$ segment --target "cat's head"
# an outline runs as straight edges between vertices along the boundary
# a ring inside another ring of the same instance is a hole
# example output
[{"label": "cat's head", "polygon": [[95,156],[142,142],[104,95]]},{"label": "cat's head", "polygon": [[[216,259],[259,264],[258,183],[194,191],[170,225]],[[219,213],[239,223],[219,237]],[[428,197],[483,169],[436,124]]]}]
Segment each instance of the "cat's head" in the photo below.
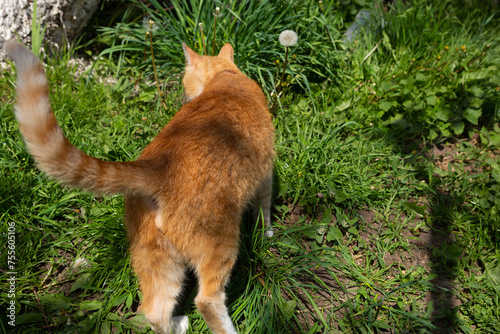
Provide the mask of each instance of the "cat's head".
[{"label": "cat's head", "polygon": [[183,43],[183,49],[185,56],[186,64],[185,73],[183,79],[183,83],[185,90],[186,97],[188,100],[192,100],[201,94],[210,80],[217,75],[223,72],[227,71],[235,74],[240,73],[234,63],[233,48],[228,42],[222,48],[217,56],[202,56],[193,51]]}]

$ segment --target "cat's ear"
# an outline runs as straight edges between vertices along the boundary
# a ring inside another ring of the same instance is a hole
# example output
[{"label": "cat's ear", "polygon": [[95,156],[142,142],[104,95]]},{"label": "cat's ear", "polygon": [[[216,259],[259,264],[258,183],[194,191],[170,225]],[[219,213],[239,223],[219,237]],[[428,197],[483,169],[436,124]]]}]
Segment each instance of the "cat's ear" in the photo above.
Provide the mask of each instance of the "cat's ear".
[{"label": "cat's ear", "polygon": [[183,51],[185,56],[185,60],[186,66],[190,66],[198,59],[202,57],[199,55],[191,49],[184,43],[182,43]]},{"label": "cat's ear", "polygon": [[226,59],[234,63],[234,52],[232,47],[231,44],[227,43],[222,47],[222,48],[220,51],[218,56]]}]

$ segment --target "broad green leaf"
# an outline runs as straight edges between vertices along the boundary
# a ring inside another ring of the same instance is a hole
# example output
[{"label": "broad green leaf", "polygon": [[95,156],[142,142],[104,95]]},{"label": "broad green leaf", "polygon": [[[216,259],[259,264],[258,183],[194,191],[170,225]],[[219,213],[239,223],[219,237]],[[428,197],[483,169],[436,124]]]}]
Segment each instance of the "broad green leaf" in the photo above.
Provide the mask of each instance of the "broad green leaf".
[{"label": "broad green leaf", "polygon": [[464,117],[471,123],[475,125],[479,124],[478,123],[478,120],[481,115],[482,111],[478,109],[468,108],[465,112]]},{"label": "broad green leaf", "polygon": [[384,93],[387,92],[393,88],[396,88],[388,82],[382,82],[379,86],[379,88],[380,92]]},{"label": "broad green leaf", "polygon": [[451,127],[456,135],[459,135],[463,133],[465,126],[464,122],[460,121],[456,122],[453,122],[451,125]]},{"label": "broad green leaf", "polygon": [[439,86],[441,87],[437,88],[437,91],[441,93],[447,93],[451,90],[446,86]]},{"label": "broad green leaf", "polygon": [[408,100],[404,102],[403,101],[403,106],[406,108],[411,110],[412,109],[413,109],[414,104],[412,100]]},{"label": "broad green leaf", "polygon": [[480,87],[476,86],[472,86],[470,89],[470,90],[474,95],[475,96],[480,98],[481,97],[484,95],[484,92]]},{"label": "broad green leaf", "polygon": [[130,325],[139,327],[147,325],[148,323],[144,315],[143,314],[139,314],[126,322]]},{"label": "broad green leaf", "polygon": [[130,308],[131,307],[133,302],[133,298],[132,293],[129,293],[129,294],[125,303],[126,308]]},{"label": "broad green leaf", "polygon": [[42,322],[43,320],[43,316],[39,313],[29,312],[31,313],[20,314],[22,315],[17,315],[15,319],[15,323],[16,325],[27,324],[31,323]]},{"label": "broad green leaf", "polygon": [[430,95],[432,96],[427,96],[426,99],[427,104],[432,106],[436,105],[437,101],[437,99],[436,95]]},{"label": "broad green leaf", "polygon": [[81,301],[79,305],[80,309],[87,310],[96,310],[102,308],[102,302],[101,302],[97,300],[92,300],[94,301]]},{"label": "broad green leaf", "polygon": [[322,219],[320,223],[324,225],[327,225],[331,223],[332,221],[332,213],[331,208],[327,208],[323,214],[323,215]]},{"label": "broad green leaf", "polygon": [[107,334],[111,333],[109,322],[105,321],[102,321],[100,327],[100,334]]},{"label": "broad green leaf", "polygon": [[123,303],[124,303],[128,296],[129,295],[125,293],[125,294],[120,295],[113,298],[111,302],[112,306],[117,306],[122,304]]},{"label": "broad green leaf", "polygon": [[493,178],[496,182],[500,184],[500,171],[497,169],[493,169],[492,174],[491,174]]},{"label": "broad green leaf", "polygon": [[401,84],[407,86],[412,86],[415,81],[416,80],[412,77],[414,76],[409,75],[407,78],[400,81]]},{"label": "broad green leaf", "polygon": [[470,98],[470,106],[473,108],[480,109],[483,103],[483,99],[477,97],[474,97]]},{"label": "broad green leaf", "polygon": [[69,307],[73,305],[70,299],[60,294],[47,294],[49,295],[40,296],[40,300],[44,306],[46,310],[51,311],[65,309],[71,308]]},{"label": "broad green leaf", "polygon": [[351,101],[349,100],[344,100],[346,101],[342,101],[335,109],[339,111],[342,111],[350,107],[351,103]]},{"label": "broad green leaf", "polygon": [[359,234],[358,230],[354,227],[352,227],[348,229],[348,231],[350,234],[357,235]]},{"label": "broad green leaf", "polygon": [[334,199],[336,203],[340,203],[348,199],[348,196],[343,192],[337,190],[335,193],[335,197]]},{"label": "broad green leaf", "polygon": [[497,290],[500,290],[500,264],[497,264],[497,265],[493,267],[492,263],[488,263],[486,266],[486,276],[488,280],[487,281],[488,285],[489,285]]},{"label": "broad green leaf", "polygon": [[385,111],[386,112],[392,107],[393,103],[389,101],[385,100],[384,100],[379,103],[379,108]]},{"label": "broad green leaf", "polygon": [[326,236],[326,240],[329,242],[336,240],[341,240],[343,237],[343,235],[339,228],[335,227],[331,227],[329,231]]},{"label": "broad green leaf", "polygon": [[418,81],[424,81],[426,80],[426,76],[425,75],[421,73],[417,73],[415,77],[415,80]]},{"label": "broad green leaf", "polygon": [[83,287],[84,285],[89,283],[90,279],[90,274],[82,274],[81,276],[77,278],[71,287],[70,292],[72,292]]},{"label": "broad green leaf", "polygon": [[122,321],[122,318],[118,315],[114,313],[109,313],[106,317],[107,320],[112,321]]},{"label": "broad green leaf", "polygon": [[423,108],[425,104],[424,105],[424,101],[420,100],[419,100],[415,103],[414,108],[414,110],[418,110],[417,111],[422,109]]},{"label": "broad green leaf", "polygon": [[442,109],[440,109],[435,112],[435,117],[440,120],[445,121],[447,121],[449,117],[447,111]]},{"label": "broad green leaf", "polygon": [[376,328],[387,329],[392,329],[392,327],[384,321],[380,320],[375,320],[374,322],[373,320],[372,326]]},{"label": "broad green leaf", "polygon": [[296,301],[292,299],[292,300],[287,301],[284,303],[283,304],[282,308],[282,312],[286,320],[290,320],[293,316],[295,311],[296,305]]}]

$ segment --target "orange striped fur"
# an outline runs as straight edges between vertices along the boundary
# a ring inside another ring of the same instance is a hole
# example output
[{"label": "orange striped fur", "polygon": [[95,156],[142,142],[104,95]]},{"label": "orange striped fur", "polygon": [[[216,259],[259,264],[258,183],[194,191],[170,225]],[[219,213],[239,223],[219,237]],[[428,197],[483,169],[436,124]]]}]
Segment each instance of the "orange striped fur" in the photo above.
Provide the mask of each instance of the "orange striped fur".
[{"label": "orange striped fur", "polygon": [[120,193],[125,194],[125,220],[131,247],[132,264],[138,276],[143,297],[141,309],[158,333],[183,333],[188,329],[187,317],[172,317],[172,312],[182,287],[186,268],[194,268],[199,281],[199,290],[195,303],[213,333],[237,333],[226,309],[224,289],[236,260],[240,233],[239,225],[244,208],[254,199],[257,214],[261,212],[270,237],[270,209],[272,174],[274,153],[274,129],[264,96],[258,85],[239,71],[233,61],[233,48],[227,43],[216,57],[200,56],[183,44],[186,66],[183,83],[189,100],[146,148],[135,162],[106,162],[86,155],[66,139],[51,110],[48,84],[42,65],[34,55],[18,42],[10,41],[4,46],[9,56],[15,61],[18,73],[16,117],[28,148],[42,171],[65,184],[99,193],[111,194]]}]

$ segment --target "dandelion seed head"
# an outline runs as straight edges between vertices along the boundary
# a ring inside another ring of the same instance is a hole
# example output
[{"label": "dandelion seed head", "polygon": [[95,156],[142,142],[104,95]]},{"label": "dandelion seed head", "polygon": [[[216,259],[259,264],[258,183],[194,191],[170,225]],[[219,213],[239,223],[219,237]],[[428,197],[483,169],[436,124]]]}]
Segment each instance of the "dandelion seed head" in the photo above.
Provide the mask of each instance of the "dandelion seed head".
[{"label": "dandelion seed head", "polygon": [[217,18],[221,17],[222,15],[220,8],[221,7],[216,7],[215,9],[214,16]]},{"label": "dandelion seed head", "polygon": [[294,31],[290,30],[285,30],[279,34],[279,42],[285,47],[290,47],[296,44],[298,40],[298,36],[297,35]]},{"label": "dandelion seed head", "polygon": [[158,30],[158,26],[154,20],[152,20],[150,16],[145,16],[143,19],[142,23],[144,28],[149,30],[154,31]]}]

